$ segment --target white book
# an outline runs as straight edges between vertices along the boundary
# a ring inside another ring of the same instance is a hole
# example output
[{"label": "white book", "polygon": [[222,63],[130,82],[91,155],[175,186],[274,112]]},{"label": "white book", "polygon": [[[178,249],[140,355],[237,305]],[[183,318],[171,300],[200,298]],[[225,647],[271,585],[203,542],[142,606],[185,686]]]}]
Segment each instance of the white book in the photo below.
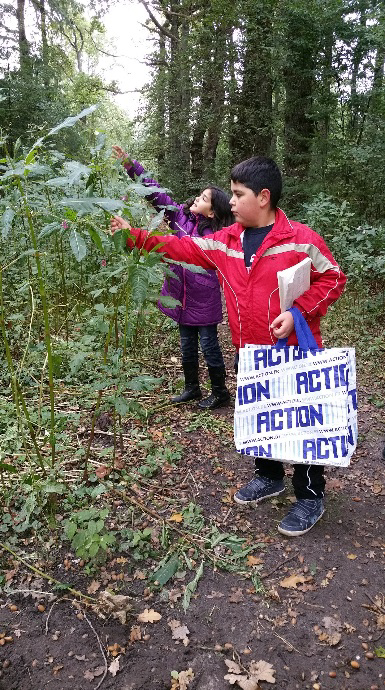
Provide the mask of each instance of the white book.
[{"label": "white book", "polygon": [[289,309],[295,300],[310,288],[310,277],[311,259],[307,257],[299,263],[281,271],[277,271],[280,301],[281,313]]}]

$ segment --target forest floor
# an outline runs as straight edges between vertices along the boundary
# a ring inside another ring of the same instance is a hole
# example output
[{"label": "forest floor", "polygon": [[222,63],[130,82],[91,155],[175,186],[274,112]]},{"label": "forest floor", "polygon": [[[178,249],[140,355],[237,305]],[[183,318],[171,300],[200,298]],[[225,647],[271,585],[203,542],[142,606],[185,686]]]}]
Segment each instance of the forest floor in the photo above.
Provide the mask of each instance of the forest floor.
[{"label": "forest floor", "polygon": [[[159,472],[146,483],[131,484],[130,494],[137,503],[128,515],[137,530],[151,529],[151,541],[160,541],[162,520],[172,518],[167,527],[181,530],[179,543],[184,542],[183,529],[189,513],[191,526],[201,521],[253,547],[245,558],[249,575],[245,576],[245,568],[230,573],[219,566],[220,556],[232,554],[231,549],[221,550],[221,542],[206,553],[196,529],[182,567],[161,588],[149,583],[150,556],[139,551],[114,553],[102,567],[87,570],[69,549],[50,540],[43,554],[37,540],[25,540],[34,566],[96,599],[104,589],[125,597],[118,611],[97,615],[97,607],[75,599],[70,592],[53,590],[51,584],[4,550],[2,556],[7,583],[0,602],[1,690],[82,690],[115,688],[119,690],[224,690],[231,687],[253,690],[275,687],[280,689],[367,690],[385,687],[385,496],[383,447],[385,438],[383,411],[373,403],[373,385],[361,377],[358,382],[360,443],[349,469],[327,469],[327,509],[322,520],[305,536],[291,540],[277,533],[277,525],[294,499],[288,470],[286,494],[253,510],[242,509],[231,500],[235,490],[252,477],[251,460],[235,453],[232,446],[233,406],[199,416],[194,403],[184,407],[166,406],[148,424],[147,431],[163,448],[171,434],[182,450],[179,462],[165,462]],[[114,526],[127,523],[127,499],[117,494],[112,504]],[[187,584],[203,562],[203,571],[186,611],[181,607]],[[231,391],[235,391],[232,348],[222,327]],[[135,461],[135,449],[130,444],[122,460],[129,465]],[[106,436],[99,433],[95,442],[104,445]],[[165,360],[163,373],[174,371]]]}]

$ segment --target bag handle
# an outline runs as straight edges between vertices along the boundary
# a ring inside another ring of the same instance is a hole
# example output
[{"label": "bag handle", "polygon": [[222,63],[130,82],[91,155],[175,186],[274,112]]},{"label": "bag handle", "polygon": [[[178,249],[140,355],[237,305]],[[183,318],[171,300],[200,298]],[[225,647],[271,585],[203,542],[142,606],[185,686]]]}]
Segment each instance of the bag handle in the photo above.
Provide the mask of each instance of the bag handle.
[{"label": "bag handle", "polygon": [[[297,338],[299,347],[304,350],[318,350],[320,349],[313,335],[309,326],[301,312],[297,307],[291,307],[288,311],[292,314],[294,321],[294,328]],[[276,348],[281,349],[287,345],[288,338],[284,338],[277,341]]]}]

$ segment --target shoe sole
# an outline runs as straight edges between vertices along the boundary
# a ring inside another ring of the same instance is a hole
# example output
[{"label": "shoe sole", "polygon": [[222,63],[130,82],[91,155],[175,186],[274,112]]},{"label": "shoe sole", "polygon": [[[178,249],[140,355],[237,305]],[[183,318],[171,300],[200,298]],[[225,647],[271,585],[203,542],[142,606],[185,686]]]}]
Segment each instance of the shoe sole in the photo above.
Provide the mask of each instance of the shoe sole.
[{"label": "shoe sole", "polygon": [[277,528],[280,533],[286,536],[291,537],[295,537],[304,535],[312,529],[322,517],[324,515],[325,509],[324,509],[320,516],[317,519],[308,529],[300,531],[292,532],[289,531],[284,529],[279,526]]},{"label": "shoe sole", "polygon": [[246,505],[252,507],[256,507],[259,503],[263,501],[280,495],[285,492],[285,487],[284,489],[252,501],[246,501],[238,498],[234,495],[233,499],[237,504],[242,505]]}]

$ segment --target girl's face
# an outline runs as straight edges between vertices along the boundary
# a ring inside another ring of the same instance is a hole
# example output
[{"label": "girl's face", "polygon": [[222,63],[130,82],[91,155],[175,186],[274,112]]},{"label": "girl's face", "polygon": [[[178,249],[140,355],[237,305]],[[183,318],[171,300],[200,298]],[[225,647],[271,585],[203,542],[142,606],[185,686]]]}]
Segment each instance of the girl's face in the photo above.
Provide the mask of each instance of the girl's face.
[{"label": "girl's face", "polygon": [[211,189],[205,189],[200,195],[196,197],[194,202],[189,210],[196,214],[200,214],[208,218],[214,218],[214,213],[211,206]]}]

